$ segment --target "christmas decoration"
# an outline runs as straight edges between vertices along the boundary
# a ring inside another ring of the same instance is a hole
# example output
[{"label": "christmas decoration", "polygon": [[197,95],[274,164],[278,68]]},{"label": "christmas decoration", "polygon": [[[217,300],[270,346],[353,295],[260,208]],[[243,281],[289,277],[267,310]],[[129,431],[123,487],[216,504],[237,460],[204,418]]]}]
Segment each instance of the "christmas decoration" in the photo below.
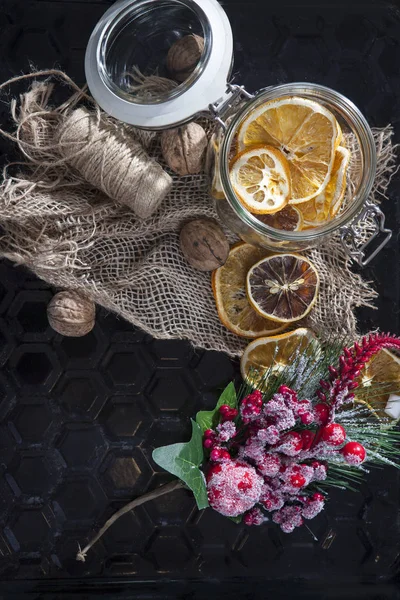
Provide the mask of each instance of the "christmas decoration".
[{"label": "christmas decoration", "polygon": [[[290,533],[318,515],[329,500],[329,489],[356,490],[369,468],[386,464],[400,469],[397,458],[400,433],[391,423],[378,420],[369,404],[359,404],[358,398],[363,396],[362,372],[372,358],[384,349],[400,350],[400,339],[390,335],[372,334],[349,347],[338,342],[322,345],[311,336],[307,347],[297,344],[283,369],[275,370],[272,365],[262,373],[250,373],[238,393],[231,382],[223,392],[214,410],[198,412],[192,423],[192,436],[189,442],[170,445],[154,450],[152,460],[178,478],[177,486],[184,485],[192,491],[199,509],[210,507],[224,516],[250,527],[271,521],[285,533]],[[87,552],[115,520],[129,509],[125,508],[110,519],[96,536],[76,557],[84,561]],[[381,379],[377,384],[367,382],[371,393],[381,394],[385,383]],[[177,488],[168,484],[151,493],[151,499]],[[147,500],[147,495],[129,504],[131,508]]]}]

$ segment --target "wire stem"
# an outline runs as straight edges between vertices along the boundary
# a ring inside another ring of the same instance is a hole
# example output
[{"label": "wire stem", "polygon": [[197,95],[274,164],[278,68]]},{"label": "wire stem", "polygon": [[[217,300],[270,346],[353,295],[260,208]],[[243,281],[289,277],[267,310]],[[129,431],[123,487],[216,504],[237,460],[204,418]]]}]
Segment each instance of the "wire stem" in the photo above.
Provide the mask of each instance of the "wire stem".
[{"label": "wire stem", "polygon": [[105,524],[92,539],[83,549],[83,551],[79,545],[79,550],[76,556],[77,561],[85,562],[88,551],[120,517],[140,505],[186,486],[181,480],[175,480],[143,495],[130,502],[109,518]]}]

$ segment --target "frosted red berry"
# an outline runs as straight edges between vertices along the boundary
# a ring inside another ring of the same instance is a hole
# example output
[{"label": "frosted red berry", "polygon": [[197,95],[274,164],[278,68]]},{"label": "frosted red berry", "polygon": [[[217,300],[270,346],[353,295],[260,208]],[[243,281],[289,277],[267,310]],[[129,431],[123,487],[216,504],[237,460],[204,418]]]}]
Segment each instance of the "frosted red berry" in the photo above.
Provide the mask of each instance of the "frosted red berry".
[{"label": "frosted red berry", "polygon": [[366,456],[366,451],[364,447],[360,443],[352,441],[347,443],[341,450],[341,452],[346,462],[351,465],[357,466],[361,464],[365,460]]},{"label": "frosted red berry", "polygon": [[262,403],[262,393],[258,390],[254,390],[250,395],[250,397],[258,403],[260,400]]},{"label": "frosted red berry", "polygon": [[282,440],[278,447],[281,452],[289,456],[294,456],[302,450],[303,444],[301,435],[299,433],[292,431],[294,432],[289,432],[283,436]]},{"label": "frosted red berry", "polygon": [[304,476],[300,473],[294,473],[290,478],[290,483],[293,487],[300,488],[302,487],[306,484],[306,480]]},{"label": "frosted red berry", "polygon": [[214,441],[210,438],[205,438],[203,442],[203,447],[206,449],[211,449],[214,445]]},{"label": "frosted red berry", "polygon": [[215,436],[215,432],[211,429],[207,429],[206,431],[205,429],[204,436],[206,438],[213,438]]},{"label": "frosted red berry", "polygon": [[325,501],[325,497],[320,493],[314,493],[312,497],[312,500],[315,501],[323,502]]},{"label": "frosted red berry", "polygon": [[303,442],[302,449],[306,451],[309,450],[315,437],[315,432],[314,432],[310,430],[302,430],[300,434]]},{"label": "frosted red berry", "polygon": [[306,413],[310,412],[310,410],[311,406],[309,401],[307,400],[303,400],[299,402],[298,403],[297,410],[297,414],[300,416]]},{"label": "frosted red berry", "polygon": [[263,487],[263,478],[259,475],[253,467],[232,460],[220,463],[221,469],[218,473],[213,472],[209,478],[207,484],[208,497],[211,507],[218,512],[226,516],[234,517],[244,513],[251,509],[260,499]]},{"label": "frosted red berry", "polygon": [[231,456],[229,452],[226,450],[222,450],[220,454],[220,458],[224,460],[230,460]]},{"label": "frosted red berry", "polygon": [[258,526],[264,523],[267,519],[259,508],[254,508],[244,515],[243,521],[245,525],[250,526]]},{"label": "frosted red berry", "polygon": [[332,423],[323,427],[321,434],[321,439],[326,443],[334,447],[342,445],[346,437],[346,433],[344,428],[340,425],[336,423]]},{"label": "frosted red berry", "polygon": [[219,448],[215,448],[211,451],[210,456],[210,460],[213,461],[218,461],[221,457],[221,449]]},{"label": "frosted red berry", "polygon": [[300,417],[301,422],[306,425],[310,425],[314,420],[314,415],[310,412],[304,412]]},{"label": "frosted red berry", "polygon": [[221,464],[213,464],[207,471],[206,475],[206,479],[207,481],[215,474],[217,474],[221,472],[222,471],[222,467]]},{"label": "frosted red berry", "polygon": [[329,415],[329,408],[327,404],[321,403],[317,403],[319,404],[316,404],[313,410],[315,419],[317,423],[321,425],[325,425],[328,419]]},{"label": "frosted red berry", "polygon": [[266,453],[257,464],[257,467],[260,473],[265,477],[273,477],[279,473],[281,465],[280,459],[277,455],[273,454]]}]

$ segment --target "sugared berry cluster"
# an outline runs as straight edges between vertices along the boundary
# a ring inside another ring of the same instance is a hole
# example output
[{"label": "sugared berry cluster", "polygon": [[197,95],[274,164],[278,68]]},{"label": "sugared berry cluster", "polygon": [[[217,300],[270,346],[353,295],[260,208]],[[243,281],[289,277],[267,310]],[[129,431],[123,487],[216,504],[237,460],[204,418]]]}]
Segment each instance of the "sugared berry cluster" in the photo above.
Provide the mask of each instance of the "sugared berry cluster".
[{"label": "sugared berry cluster", "polygon": [[205,431],[203,445],[209,452],[210,467],[207,473],[207,489],[211,507],[229,518],[243,515],[245,525],[259,525],[268,519],[266,512],[272,513],[272,520],[279,525],[284,532],[290,532],[302,524],[304,519],[312,519],[324,508],[325,496],[315,490],[315,485],[327,478],[327,467],[324,457],[340,456],[351,465],[359,465],[366,457],[365,448],[356,442],[350,441],[345,444],[347,434],[341,425],[330,421],[331,411],[327,401],[314,404],[306,399],[299,399],[295,391],[282,385],[269,401],[265,402],[259,389],[254,391],[242,400],[239,411],[223,404],[219,409],[220,422],[215,428]]}]

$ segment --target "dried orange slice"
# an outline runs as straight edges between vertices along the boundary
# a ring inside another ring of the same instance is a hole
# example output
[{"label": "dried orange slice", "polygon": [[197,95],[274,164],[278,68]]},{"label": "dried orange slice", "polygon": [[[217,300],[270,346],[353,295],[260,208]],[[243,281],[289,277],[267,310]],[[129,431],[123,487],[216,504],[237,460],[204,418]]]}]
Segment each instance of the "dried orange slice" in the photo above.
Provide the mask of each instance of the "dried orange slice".
[{"label": "dried orange slice", "polygon": [[[382,349],[366,364],[358,380],[360,386],[357,391],[356,400],[369,406],[380,420],[384,421],[390,421],[389,416],[385,411],[389,399],[392,394],[400,396],[400,357],[386,349]],[[390,402],[388,407],[390,410]]]},{"label": "dried orange slice", "polygon": [[288,163],[284,155],[277,149],[267,146],[259,145],[239,153],[232,161],[230,167],[230,176],[233,187],[242,204],[251,212],[257,214],[273,213],[282,209],[288,202],[290,195],[290,175]]},{"label": "dried orange slice", "polygon": [[302,230],[318,227],[333,219],[338,212],[342,204],[346,189],[346,176],[351,154],[349,150],[340,146],[336,150],[331,179],[323,192],[310,201],[298,205],[298,209],[301,213],[303,218]]},{"label": "dried orange slice", "polygon": [[250,269],[247,276],[247,293],[251,306],[262,316],[283,323],[295,322],[308,314],[316,301],[319,288],[319,277],[315,268],[309,260],[299,255],[291,254],[283,254],[268,257],[261,260]]},{"label": "dried orange slice", "polygon": [[298,231],[302,229],[303,219],[301,212],[293,206],[288,205],[281,210],[273,214],[257,215],[255,216],[263,223],[278,230],[289,231]]},{"label": "dried orange slice", "polygon": [[342,133],[339,125],[334,115],[323,106],[316,102],[305,98],[297,97],[284,97],[263,104],[249,114],[240,126],[238,136],[240,150],[261,144],[267,144],[281,150],[288,160],[291,176],[292,189],[290,203],[295,204],[307,201],[319,194],[324,190],[330,179],[336,149],[339,145],[342,138]]},{"label": "dried orange slice", "polygon": [[212,285],[218,313],[220,320],[229,330],[238,335],[250,339],[276,333],[283,330],[286,326],[263,318],[250,306],[246,292],[246,277],[251,266],[265,256],[270,255],[269,251],[244,243],[240,243],[232,247],[227,260],[223,266],[215,270],[212,275]]},{"label": "dried orange slice", "polygon": [[[314,345],[318,343],[312,331],[305,328],[298,328],[296,330],[278,335],[260,338],[251,342],[245,350],[241,359],[241,373],[244,380],[249,380],[252,370],[256,370],[261,376],[267,372],[274,374],[279,374],[286,366],[292,362],[297,353],[304,353],[308,348],[315,347]],[[254,376],[251,378],[255,384]]]}]

